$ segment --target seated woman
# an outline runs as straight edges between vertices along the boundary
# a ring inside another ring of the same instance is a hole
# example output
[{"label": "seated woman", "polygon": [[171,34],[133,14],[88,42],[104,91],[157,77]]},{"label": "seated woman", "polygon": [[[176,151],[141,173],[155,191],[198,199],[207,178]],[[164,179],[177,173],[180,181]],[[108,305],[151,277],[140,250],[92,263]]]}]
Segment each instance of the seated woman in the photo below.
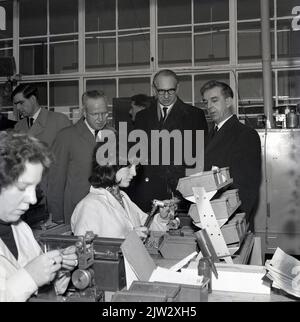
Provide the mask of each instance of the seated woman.
[{"label": "seated woman", "polygon": [[50,167],[51,156],[45,145],[37,139],[25,134],[10,133],[3,131],[0,135],[0,302],[25,301],[38,290],[38,288],[53,281],[57,292],[61,294],[65,291],[70,279],[70,273],[66,271],[64,276],[56,276],[61,267],[70,271],[77,265],[77,258],[75,246],[60,250],[52,250],[47,253],[43,253],[29,226],[21,220],[21,215],[29,208],[30,204],[36,204],[36,187],[41,180],[43,171]]},{"label": "seated woman", "polygon": [[[71,227],[74,235],[83,235],[88,231],[92,231],[100,237],[119,238],[125,238],[130,231],[134,229],[140,237],[147,237],[147,229],[144,225],[148,215],[141,210],[136,204],[132,202],[126,193],[119,189],[128,187],[131,181],[136,174],[136,164],[132,163],[124,166],[116,165],[99,165],[96,158],[97,150],[96,148],[93,158],[92,173],[89,179],[91,186],[89,194],[78,203],[71,217]],[[166,231],[168,222],[168,209],[162,208],[160,213],[155,215],[150,228],[151,230],[162,231]]]}]

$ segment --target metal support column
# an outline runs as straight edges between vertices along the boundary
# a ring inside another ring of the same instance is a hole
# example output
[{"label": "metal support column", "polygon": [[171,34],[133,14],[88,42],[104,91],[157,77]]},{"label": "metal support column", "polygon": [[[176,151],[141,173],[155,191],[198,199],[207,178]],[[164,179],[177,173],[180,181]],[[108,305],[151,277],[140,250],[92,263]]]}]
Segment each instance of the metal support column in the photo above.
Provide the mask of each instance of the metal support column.
[{"label": "metal support column", "polygon": [[267,128],[273,127],[273,114],[272,83],[272,79],[271,56],[271,52],[270,29],[269,6],[269,0],[260,0],[261,16],[261,35],[262,57],[263,79],[264,112],[266,119]]}]

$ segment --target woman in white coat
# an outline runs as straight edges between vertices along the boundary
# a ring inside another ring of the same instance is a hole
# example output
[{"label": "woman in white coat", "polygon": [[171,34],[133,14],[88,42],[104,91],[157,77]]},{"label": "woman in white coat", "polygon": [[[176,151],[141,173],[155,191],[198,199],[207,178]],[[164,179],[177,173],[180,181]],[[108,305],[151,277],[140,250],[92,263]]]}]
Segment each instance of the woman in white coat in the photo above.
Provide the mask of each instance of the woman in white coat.
[{"label": "woman in white coat", "polygon": [[[89,194],[78,203],[71,217],[71,228],[74,235],[83,235],[88,231],[92,231],[100,237],[119,238],[125,238],[130,231],[135,230],[140,237],[147,237],[147,229],[144,225],[148,215],[141,210],[136,204],[132,202],[126,193],[120,189],[128,187],[131,181],[136,174],[136,166],[134,163],[123,166],[115,165],[99,165],[96,156],[97,150],[95,150],[93,159],[92,174],[89,179],[91,186]],[[151,230],[164,231],[168,229],[167,225],[169,221],[167,208],[162,210],[156,214],[150,227]]]},{"label": "woman in white coat", "polygon": [[[38,140],[25,134],[20,134],[1,132],[0,135],[0,302],[9,301],[25,301],[42,286],[48,283],[56,278],[56,274],[61,267],[71,270],[77,263],[77,255],[73,246],[64,250],[54,250],[44,254],[34,237],[30,227],[20,219],[22,214],[28,209],[30,204],[36,203],[36,197],[35,188],[41,179],[44,168],[48,168],[50,164],[50,155],[45,145]],[[57,291],[64,292],[70,277],[66,276],[56,282]]]}]

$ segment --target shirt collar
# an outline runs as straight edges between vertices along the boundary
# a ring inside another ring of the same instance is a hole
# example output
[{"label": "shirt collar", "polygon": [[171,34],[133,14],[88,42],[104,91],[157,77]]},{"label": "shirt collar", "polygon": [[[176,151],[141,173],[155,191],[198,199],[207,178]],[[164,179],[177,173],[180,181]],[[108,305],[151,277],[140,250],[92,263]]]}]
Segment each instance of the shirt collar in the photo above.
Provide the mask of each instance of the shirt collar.
[{"label": "shirt collar", "polygon": [[94,137],[95,131],[89,124],[85,118],[85,121],[84,121],[86,125],[90,131],[93,135]]},{"label": "shirt collar", "polygon": [[218,124],[215,124],[218,126],[218,130],[220,130],[220,129],[233,115],[233,114],[229,116],[229,117],[222,121]]},{"label": "shirt collar", "polygon": [[39,108],[32,117],[34,122],[35,122],[39,115],[41,111],[41,108]]},{"label": "shirt collar", "polygon": [[[95,135],[95,129],[92,128],[88,123],[86,119],[84,121],[86,125],[92,134],[94,137]],[[101,130],[99,130],[97,135],[98,141],[100,137],[101,140]]]}]

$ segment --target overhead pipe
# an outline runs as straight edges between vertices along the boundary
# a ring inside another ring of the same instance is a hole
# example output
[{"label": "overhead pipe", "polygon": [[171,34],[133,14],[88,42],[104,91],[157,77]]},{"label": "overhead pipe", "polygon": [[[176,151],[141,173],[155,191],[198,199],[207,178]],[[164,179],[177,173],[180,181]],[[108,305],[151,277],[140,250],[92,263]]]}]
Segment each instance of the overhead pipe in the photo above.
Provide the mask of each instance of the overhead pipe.
[{"label": "overhead pipe", "polygon": [[261,18],[261,35],[262,57],[263,81],[263,90],[264,108],[264,112],[266,119],[266,124],[267,128],[273,128],[273,108],[272,85],[272,79],[271,56],[271,52],[270,29],[269,4],[269,0],[260,0]]}]

